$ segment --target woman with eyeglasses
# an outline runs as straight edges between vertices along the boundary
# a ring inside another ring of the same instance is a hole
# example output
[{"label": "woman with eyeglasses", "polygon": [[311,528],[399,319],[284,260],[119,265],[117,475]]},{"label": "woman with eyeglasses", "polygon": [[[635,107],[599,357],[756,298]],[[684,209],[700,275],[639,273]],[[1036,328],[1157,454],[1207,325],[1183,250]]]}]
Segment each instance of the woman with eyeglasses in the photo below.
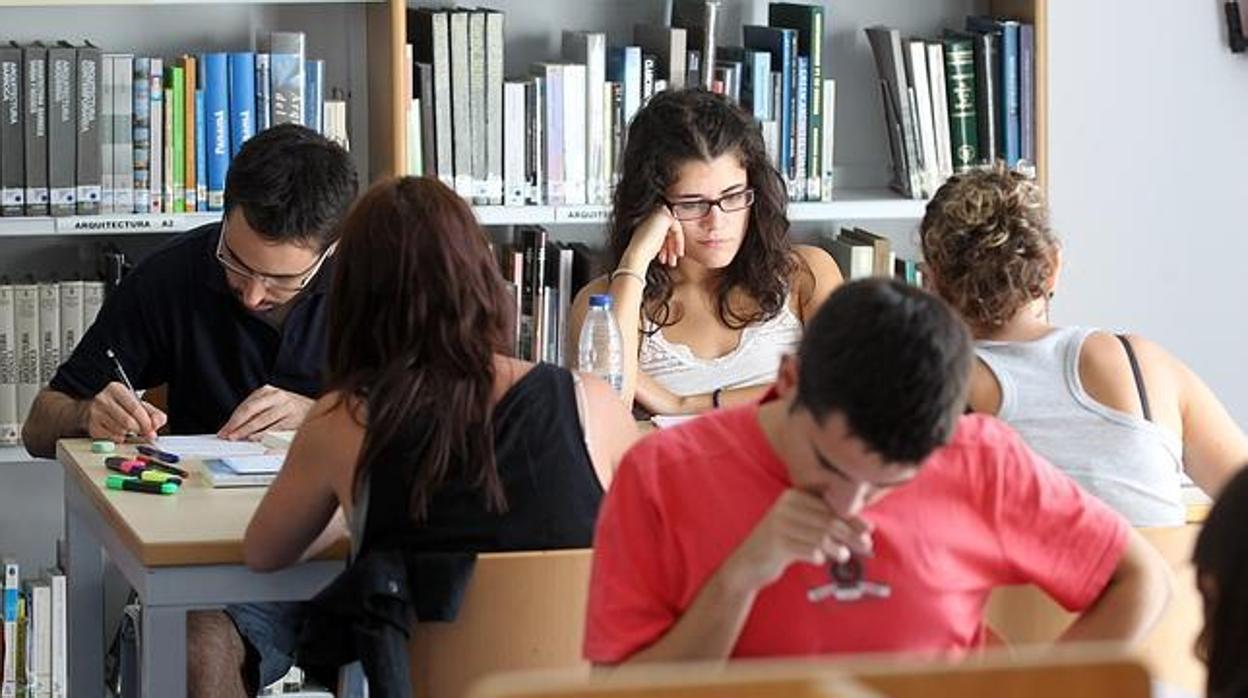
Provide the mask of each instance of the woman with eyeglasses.
[{"label": "woman with eyeglasses", "polygon": [[577,342],[591,294],[610,293],[614,301],[612,311],[621,327],[625,351],[623,398],[655,414],[691,414],[760,398],[774,379],[783,355],[795,349],[806,321],[842,279],[835,262],[819,248],[790,245],[784,184],[767,155],[760,129],[751,116],[724,97],[699,89],[660,92],[636,115],[629,128],[620,181],[615,192],[608,242],[612,272],[583,288],[574,304],[567,342]]}]

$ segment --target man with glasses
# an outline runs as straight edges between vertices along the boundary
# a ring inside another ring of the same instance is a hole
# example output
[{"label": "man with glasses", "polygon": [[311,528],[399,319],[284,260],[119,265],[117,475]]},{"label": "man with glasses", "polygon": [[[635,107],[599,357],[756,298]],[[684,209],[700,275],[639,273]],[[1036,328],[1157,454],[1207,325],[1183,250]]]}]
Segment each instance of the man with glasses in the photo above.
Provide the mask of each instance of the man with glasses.
[{"label": "man with glasses", "polygon": [[[121,441],[129,435],[151,439],[165,425],[172,434],[216,434],[227,439],[244,439],[266,429],[296,429],[319,393],[327,336],[326,301],[339,222],[358,192],[357,174],[345,150],[309,129],[284,124],[267,130],[247,141],[232,162],[227,176],[224,220],[182,234],[141,262],[106,300],[95,322],[34,404],[23,430],[24,444],[33,455],[53,457],[58,437],[83,436]],[[144,400],[126,384],[137,390],[168,385],[168,415]]]},{"label": "man with glasses", "polygon": [[962,416],[972,360],[971,337],[950,309],[936,297],[894,281],[876,279],[849,283],[833,293],[809,323],[796,357],[785,357],[774,390],[759,404],[712,413],[692,422],[650,435],[625,455],[604,501],[597,526],[584,650],[588,659],[598,664],[874,652],[959,656],[982,646],[986,638],[983,612],[989,593],[998,586],[1032,583],[1079,615],[1062,640],[1130,640],[1139,637],[1158,616],[1168,598],[1167,570],[1159,555],[1119,516],[1029,450],[1008,427],[990,416]]}]

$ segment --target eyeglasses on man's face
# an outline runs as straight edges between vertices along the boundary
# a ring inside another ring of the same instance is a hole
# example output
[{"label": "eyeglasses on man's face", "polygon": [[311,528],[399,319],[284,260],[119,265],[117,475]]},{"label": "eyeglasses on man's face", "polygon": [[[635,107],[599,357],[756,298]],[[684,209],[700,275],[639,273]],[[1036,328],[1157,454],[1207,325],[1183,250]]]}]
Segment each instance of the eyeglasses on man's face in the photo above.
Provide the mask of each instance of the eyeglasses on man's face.
[{"label": "eyeglasses on man's face", "polygon": [[283,293],[295,293],[303,289],[317,273],[326,259],[335,250],[336,242],[328,246],[306,270],[292,274],[267,274],[255,271],[250,268],[238,258],[230,248],[226,239],[227,231],[226,224],[223,220],[215,254],[216,258],[226,271],[244,280],[256,281],[271,291]]},{"label": "eyeglasses on man's face", "polygon": [[749,208],[754,203],[755,193],[753,189],[747,189],[731,193],[714,200],[671,201],[666,198],[662,199],[675,219],[682,221],[696,220],[706,217],[710,212],[712,207],[718,207],[723,213],[732,213]]}]

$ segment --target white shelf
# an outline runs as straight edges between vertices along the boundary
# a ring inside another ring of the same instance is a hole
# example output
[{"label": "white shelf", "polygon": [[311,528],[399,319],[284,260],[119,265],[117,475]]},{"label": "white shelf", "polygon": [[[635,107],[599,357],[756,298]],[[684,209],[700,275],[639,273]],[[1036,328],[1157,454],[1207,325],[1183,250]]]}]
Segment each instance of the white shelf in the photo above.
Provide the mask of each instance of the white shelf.
[{"label": "white shelf", "polygon": [[17,445],[0,445],[0,464],[37,462],[43,460],[30,455],[23,446]]},{"label": "white shelf", "polygon": [[[835,192],[832,202],[789,202],[787,210],[790,221],[917,219],[923,217],[927,201],[906,199],[888,189],[849,189]],[[481,225],[540,225],[577,223],[586,224],[604,224],[609,220],[610,206],[479,206],[473,207]]]},{"label": "white shelf", "polygon": [[171,214],[106,214],[86,216],[51,217],[26,217],[0,218],[0,237],[43,236],[50,235],[67,236],[132,234],[166,234],[186,231],[202,225],[220,220],[222,214],[218,212]]}]

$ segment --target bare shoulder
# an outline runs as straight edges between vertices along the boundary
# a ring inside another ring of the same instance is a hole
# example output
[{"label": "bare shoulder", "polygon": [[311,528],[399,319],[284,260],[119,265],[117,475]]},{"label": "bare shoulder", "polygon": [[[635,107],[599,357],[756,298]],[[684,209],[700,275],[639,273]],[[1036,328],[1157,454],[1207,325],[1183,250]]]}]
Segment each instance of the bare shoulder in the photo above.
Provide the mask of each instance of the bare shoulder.
[{"label": "bare shoulder", "polygon": [[813,245],[796,245],[793,249],[794,255],[800,263],[792,283],[796,298],[793,299],[800,310],[800,315],[804,322],[813,315],[835,288],[843,283],[843,277],[838,266],[831,256],[823,249]]},{"label": "bare shoulder", "polygon": [[578,293],[574,301],[574,305],[583,307],[588,305],[588,300],[591,295],[607,293],[610,286],[610,279],[608,275],[603,275],[594,279],[585,285]]},{"label": "bare shoulder", "polygon": [[[307,455],[320,454],[331,461],[356,452],[362,440],[366,421],[366,404],[357,397],[345,395],[339,391],[330,391],[323,395],[314,403],[291,445],[291,450]],[[353,454],[350,461],[355,462]]]},{"label": "bare shoulder", "polygon": [[[1139,392],[1126,350],[1118,336],[1107,332],[1097,331],[1089,335],[1082,346],[1079,358],[1079,375],[1085,391],[1096,401],[1114,409],[1132,414],[1141,414]],[[1174,358],[1160,345],[1139,335],[1125,335],[1139,363],[1146,392],[1155,411],[1177,404],[1176,393],[1176,367]]]}]

